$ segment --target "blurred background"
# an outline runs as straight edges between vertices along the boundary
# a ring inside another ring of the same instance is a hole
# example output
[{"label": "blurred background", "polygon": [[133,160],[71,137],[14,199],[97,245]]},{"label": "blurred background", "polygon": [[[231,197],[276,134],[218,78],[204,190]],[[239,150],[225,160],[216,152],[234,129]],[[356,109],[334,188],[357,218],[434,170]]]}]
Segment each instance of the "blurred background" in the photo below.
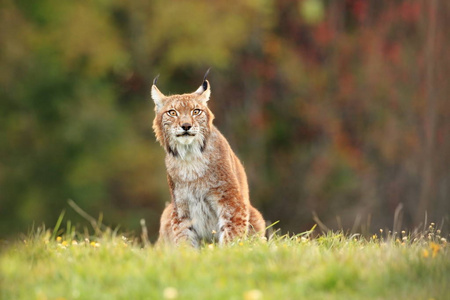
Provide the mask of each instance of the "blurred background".
[{"label": "blurred background", "polygon": [[227,138],[247,170],[253,204],[272,222],[280,220],[279,227],[285,232],[300,232],[313,227],[315,213],[327,227],[376,231],[380,228],[392,228],[396,209],[401,210],[401,228],[411,229],[427,220],[449,228],[450,196],[450,36],[450,2],[442,0],[378,1],[348,0],[235,0],[201,1],[124,0],[56,1],[0,0],[0,237],[8,237],[42,224],[52,227],[63,209],[73,223],[87,224],[66,202],[69,198],[94,217],[103,214],[103,223],[123,230],[139,232],[141,217],[146,220],[152,240],[156,238],[160,215],[169,196],[164,163],[164,151],[155,140],[151,125],[154,115],[150,91],[152,78],[161,73],[158,85],[164,94],[192,92],[200,85],[205,71],[211,66],[212,100],[208,103],[216,116],[215,124]]}]

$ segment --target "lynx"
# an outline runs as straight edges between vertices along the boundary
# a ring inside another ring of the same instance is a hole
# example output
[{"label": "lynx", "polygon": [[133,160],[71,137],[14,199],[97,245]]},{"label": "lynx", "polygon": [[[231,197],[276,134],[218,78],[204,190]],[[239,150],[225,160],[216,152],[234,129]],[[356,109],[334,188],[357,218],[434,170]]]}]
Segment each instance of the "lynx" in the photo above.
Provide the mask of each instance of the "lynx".
[{"label": "lynx", "polygon": [[265,222],[260,212],[250,204],[246,174],[241,163],[230,147],[226,139],[213,124],[214,115],[207,106],[211,92],[210,85],[206,78],[206,74],[202,84],[195,92],[186,94],[166,96],[162,94],[156,86],[158,77],[154,80],[151,92],[152,98],[155,104],[155,118],[153,122],[153,129],[157,139],[165,150],[166,154],[165,162],[167,170],[167,178],[172,201],[164,210],[161,217],[158,243],[179,245],[185,243],[198,247],[204,242],[217,242],[221,245],[250,234],[264,235],[265,227]]}]

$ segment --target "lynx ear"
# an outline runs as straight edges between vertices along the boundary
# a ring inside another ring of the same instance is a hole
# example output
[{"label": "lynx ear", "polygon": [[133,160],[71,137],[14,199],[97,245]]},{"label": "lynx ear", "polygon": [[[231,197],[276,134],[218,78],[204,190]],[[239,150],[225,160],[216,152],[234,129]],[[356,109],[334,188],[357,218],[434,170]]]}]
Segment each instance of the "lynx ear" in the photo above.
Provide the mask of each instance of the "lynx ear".
[{"label": "lynx ear", "polygon": [[156,111],[158,111],[162,108],[164,103],[163,103],[166,96],[160,92],[158,88],[156,87],[156,83],[158,79],[159,75],[153,80],[153,83],[151,91],[151,96],[156,106]]},{"label": "lynx ear", "polygon": [[202,85],[193,93],[200,95],[197,99],[201,101],[206,105],[206,102],[209,100],[211,92],[210,85],[208,81],[209,80],[206,80],[208,73],[209,75],[210,67],[206,72],[204,76],[204,77]]},{"label": "lynx ear", "polygon": [[211,91],[209,82],[206,79],[203,83],[194,93],[200,95],[197,99],[198,100],[204,102],[206,105],[206,103],[210,98]]}]

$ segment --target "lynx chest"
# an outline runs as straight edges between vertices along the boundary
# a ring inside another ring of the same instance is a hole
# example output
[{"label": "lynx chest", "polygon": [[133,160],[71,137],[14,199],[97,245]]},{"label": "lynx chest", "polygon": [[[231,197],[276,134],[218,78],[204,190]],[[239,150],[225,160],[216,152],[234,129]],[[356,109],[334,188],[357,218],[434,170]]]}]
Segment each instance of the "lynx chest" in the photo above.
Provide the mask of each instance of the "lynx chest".
[{"label": "lynx chest", "polygon": [[166,156],[166,165],[168,174],[177,182],[191,182],[198,181],[207,174],[210,167],[210,163],[209,159],[205,156],[201,155],[195,155],[189,154],[183,159],[178,158],[170,156]]},{"label": "lynx chest", "polygon": [[218,209],[217,200],[210,193],[209,187],[201,184],[189,183],[175,183],[174,192],[174,196],[179,217],[180,216],[187,217],[190,221],[194,232],[196,233],[199,240],[203,240],[211,241],[219,230],[218,219]]}]

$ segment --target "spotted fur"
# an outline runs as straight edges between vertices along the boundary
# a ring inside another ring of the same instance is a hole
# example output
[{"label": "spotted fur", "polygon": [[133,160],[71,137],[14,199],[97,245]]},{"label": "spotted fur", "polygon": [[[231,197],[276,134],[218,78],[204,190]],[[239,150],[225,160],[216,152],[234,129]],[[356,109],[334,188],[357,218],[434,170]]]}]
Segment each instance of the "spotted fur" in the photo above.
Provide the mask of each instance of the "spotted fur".
[{"label": "spotted fur", "polygon": [[157,139],[166,151],[165,161],[167,169],[167,175],[172,201],[165,209],[161,217],[159,242],[174,244],[188,243],[198,248],[202,241],[208,242],[217,241],[222,244],[244,236],[250,233],[264,235],[265,223],[261,214],[250,204],[247,180],[243,166],[230,147],[227,141],[213,124],[214,115],[208,108],[207,103],[210,97],[210,84],[205,79],[203,83],[195,93],[167,96],[163,95],[154,84],[152,88],[152,97],[155,103],[156,116],[153,122],[153,128]]}]

